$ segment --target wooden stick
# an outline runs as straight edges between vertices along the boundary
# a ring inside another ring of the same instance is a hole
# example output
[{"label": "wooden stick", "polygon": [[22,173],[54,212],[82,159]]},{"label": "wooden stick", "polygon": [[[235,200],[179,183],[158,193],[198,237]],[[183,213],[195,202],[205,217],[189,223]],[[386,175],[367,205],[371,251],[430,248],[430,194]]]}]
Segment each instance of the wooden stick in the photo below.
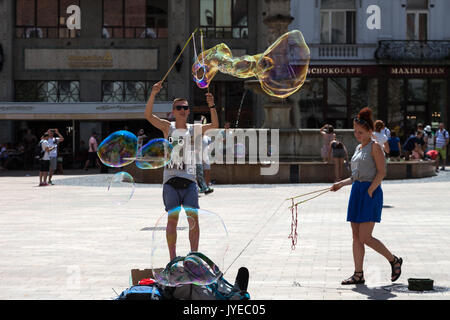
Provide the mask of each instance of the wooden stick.
[{"label": "wooden stick", "polygon": [[288,208],[291,209],[295,206],[299,204],[303,203],[318,197],[330,191],[329,189],[325,191],[323,191],[319,194],[308,199],[301,201],[298,202],[293,204],[293,205]]},{"label": "wooden stick", "polygon": [[312,194],[320,192],[329,191],[330,188],[326,188],[326,189],[319,190],[311,192],[304,194],[299,195],[294,197],[288,198],[286,200],[296,199],[297,198]]},{"label": "wooden stick", "polygon": [[193,32],[189,38],[178,56],[175,60],[172,65],[167,72],[161,81],[161,85],[165,80],[181,56],[188,44],[191,40],[193,36],[198,30],[198,28],[196,28],[194,32]]},{"label": "wooden stick", "polygon": [[[201,36],[201,40],[202,54],[202,65],[205,65],[203,64],[204,60],[204,50],[203,35],[202,29],[200,29]],[[208,83],[207,91],[209,94],[209,85]]]}]

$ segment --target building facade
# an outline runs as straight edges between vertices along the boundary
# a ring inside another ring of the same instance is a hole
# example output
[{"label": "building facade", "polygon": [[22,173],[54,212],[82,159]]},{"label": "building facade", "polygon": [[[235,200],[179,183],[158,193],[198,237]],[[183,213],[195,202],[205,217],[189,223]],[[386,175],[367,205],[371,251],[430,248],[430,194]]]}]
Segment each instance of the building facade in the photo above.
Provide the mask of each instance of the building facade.
[{"label": "building facade", "polygon": [[307,128],[317,128],[327,122],[338,128],[351,128],[353,118],[362,107],[369,106],[374,110],[375,117],[384,121],[390,128],[395,130],[403,137],[419,123],[432,125],[435,129],[441,121],[448,126],[450,113],[450,21],[445,15],[450,11],[450,2],[443,0],[342,0],[338,1],[324,0],[291,0],[291,15],[295,18],[289,28],[302,31],[311,51],[311,60],[308,77],[309,81],[293,98],[295,102],[293,116],[296,127]]},{"label": "building facade", "polygon": [[[150,138],[162,135],[144,119],[144,107],[154,83],[162,79],[194,30],[200,28],[194,37],[197,53],[201,51],[201,31],[204,37],[205,49],[225,41],[236,56],[257,53],[264,36],[261,32],[263,3],[248,0],[45,0],[9,0],[0,2],[0,89],[0,143],[20,144],[26,131],[30,129],[38,137],[49,128],[57,128],[66,136],[65,149],[73,158],[82,140],[87,142],[92,131],[96,131],[102,139],[116,130],[125,129],[135,133],[142,127]],[[192,41],[168,77],[155,105],[155,111],[163,118],[171,118],[172,100],[177,97],[186,97],[191,107],[191,121],[201,115],[209,116],[205,95],[206,91],[198,89],[192,80],[191,69],[195,54]],[[254,127],[256,122],[255,105],[251,92],[240,105],[245,90],[243,80],[220,74],[214,80],[209,90],[215,95],[221,126],[226,121],[235,122],[240,107],[239,127]],[[79,29],[70,29],[67,25],[75,25],[79,18]],[[76,5],[80,10],[74,12],[70,5]]]}]

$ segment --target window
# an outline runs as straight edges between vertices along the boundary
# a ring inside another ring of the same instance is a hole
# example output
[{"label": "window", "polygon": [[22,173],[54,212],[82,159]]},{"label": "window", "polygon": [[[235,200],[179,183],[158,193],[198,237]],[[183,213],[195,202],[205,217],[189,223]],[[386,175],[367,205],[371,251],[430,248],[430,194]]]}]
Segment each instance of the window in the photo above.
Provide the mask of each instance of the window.
[{"label": "window", "polygon": [[168,38],[168,6],[167,1],[163,0],[103,0],[103,21],[102,38]]},{"label": "window", "polygon": [[372,109],[374,118],[378,118],[378,79],[374,78],[359,77],[351,77],[351,92],[350,115],[350,119],[353,119],[358,114],[361,109],[365,107],[369,107]]},{"label": "window", "polygon": [[206,37],[215,38],[248,38],[248,0],[200,0],[200,25],[203,30]]},{"label": "window", "polygon": [[428,30],[428,11],[413,11],[407,10],[407,40],[427,40]]},{"label": "window", "polygon": [[428,0],[408,0],[406,5],[407,23],[407,40],[427,40],[428,30]]},{"label": "window", "polygon": [[321,43],[344,44],[351,44],[355,43],[355,31],[356,11],[354,1],[351,0],[339,1],[322,0],[321,11]]},{"label": "window", "polygon": [[324,123],[324,83],[323,78],[311,78],[309,85],[304,86],[299,92],[300,124],[300,128],[320,128]]},{"label": "window", "polygon": [[432,79],[430,85],[430,94],[431,100],[429,104],[429,118],[432,125],[441,122],[443,122],[447,117],[446,109],[447,111],[446,102],[446,96],[448,96],[446,89],[446,80],[442,79]]},{"label": "window", "polygon": [[62,102],[67,103],[76,102],[80,102],[80,98],[79,81],[15,81],[15,101],[22,102]]},{"label": "window", "polygon": [[[151,92],[153,86],[156,82],[146,81],[103,81],[102,86],[102,102],[125,102],[129,103],[140,102],[146,102]],[[160,92],[156,97],[156,101],[168,101],[168,94],[167,87],[164,85]]]},{"label": "window", "polygon": [[16,38],[74,38],[80,36],[80,30],[69,30],[66,24],[66,20],[71,14],[66,13],[67,8],[71,5],[76,5],[80,6],[80,0],[16,0]]}]

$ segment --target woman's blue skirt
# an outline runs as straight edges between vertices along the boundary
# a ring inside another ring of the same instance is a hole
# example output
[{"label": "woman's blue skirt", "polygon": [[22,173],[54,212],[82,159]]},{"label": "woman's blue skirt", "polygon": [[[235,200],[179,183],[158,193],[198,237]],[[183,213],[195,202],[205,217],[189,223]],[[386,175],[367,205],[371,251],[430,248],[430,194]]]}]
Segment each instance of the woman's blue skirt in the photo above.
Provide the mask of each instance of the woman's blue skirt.
[{"label": "woman's blue skirt", "polygon": [[358,223],[369,222],[381,222],[381,217],[383,202],[383,193],[381,187],[379,185],[373,193],[372,198],[369,195],[367,191],[371,184],[371,182],[365,182],[355,181],[352,185],[351,193],[349,200],[347,216],[347,221],[352,222]]}]

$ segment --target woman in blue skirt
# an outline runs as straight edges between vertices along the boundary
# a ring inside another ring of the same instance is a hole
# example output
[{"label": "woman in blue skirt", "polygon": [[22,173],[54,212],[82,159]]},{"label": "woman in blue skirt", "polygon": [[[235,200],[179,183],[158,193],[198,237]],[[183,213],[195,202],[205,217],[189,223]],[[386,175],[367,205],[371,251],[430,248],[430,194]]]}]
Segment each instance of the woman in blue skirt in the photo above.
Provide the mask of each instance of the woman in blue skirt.
[{"label": "woman in blue skirt", "polygon": [[383,203],[383,193],[381,187],[381,183],[385,176],[386,172],[384,153],[382,147],[372,139],[372,134],[374,127],[374,123],[372,117],[372,110],[369,108],[365,108],[360,111],[358,115],[354,120],[354,134],[359,144],[356,149],[351,161],[352,174],[350,178],[341,181],[336,183],[331,187],[331,191],[336,191],[347,185],[352,185],[351,193],[348,206],[347,221],[351,222],[353,237],[353,253],[355,268],[354,274],[349,278],[341,282],[343,285],[354,284],[363,284],[365,281],[363,271],[363,264],[366,245],[385,257],[389,262],[391,266],[391,278],[392,282],[396,281],[401,275],[402,258],[398,258],[389,251],[382,242],[372,236],[372,234],[375,224],[380,222]]}]

